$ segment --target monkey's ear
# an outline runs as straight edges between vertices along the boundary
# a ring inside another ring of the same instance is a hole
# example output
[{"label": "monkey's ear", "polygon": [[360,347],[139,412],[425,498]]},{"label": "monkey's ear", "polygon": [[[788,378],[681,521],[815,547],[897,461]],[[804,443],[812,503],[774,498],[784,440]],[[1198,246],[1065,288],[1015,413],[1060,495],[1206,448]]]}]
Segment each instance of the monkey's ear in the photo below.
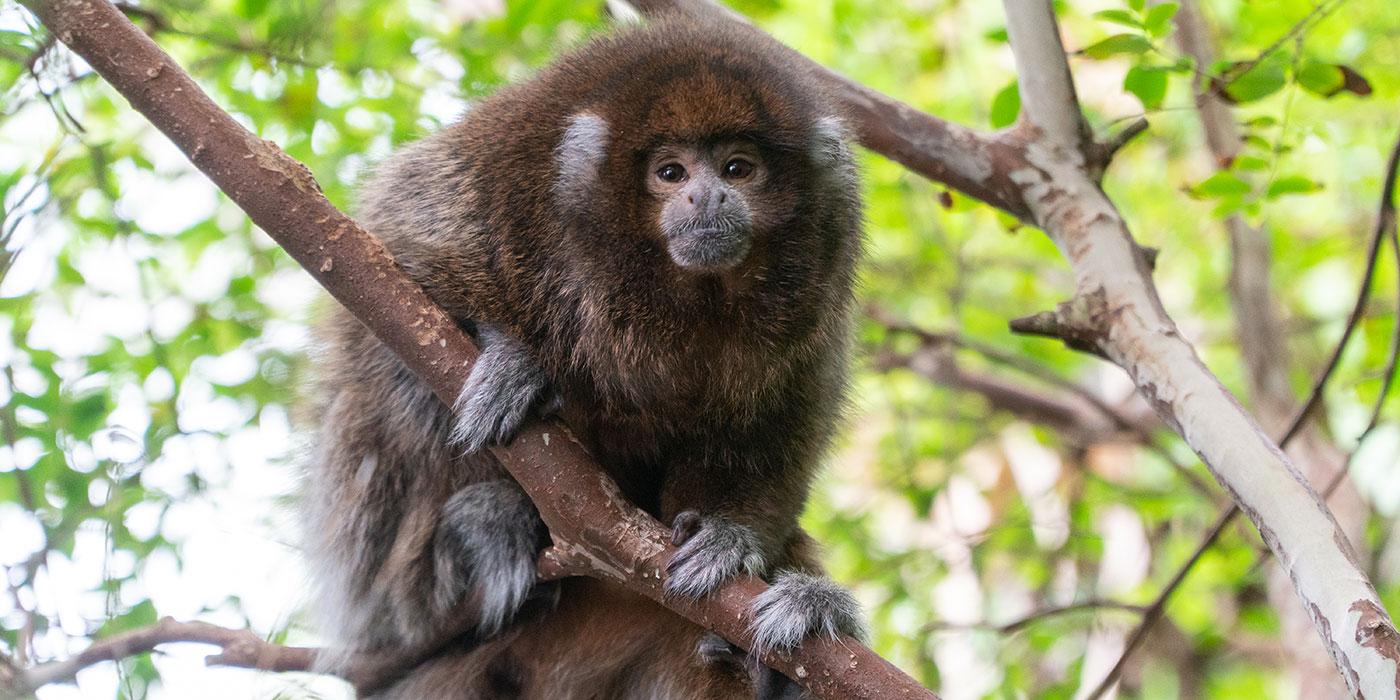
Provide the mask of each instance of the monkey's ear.
[{"label": "monkey's ear", "polygon": [[599,180],[601,167],[606,157],[606,151],[609,141],[609,126],[601,116],[588,112],[579,112],[570,117],[561,140],[555,152],[557,175],[555,191],[561,202],[566,205],[588,200],[594,186]]},{"label": "monkey's ear", "polygon": [[835,116],[825,116],[817,119],[813,127],[813,141],[811,145],[811,156],[814,163],[820,167],[832,167],[847,163],[853,158],[848,144],[851,135],[843,121]]}]

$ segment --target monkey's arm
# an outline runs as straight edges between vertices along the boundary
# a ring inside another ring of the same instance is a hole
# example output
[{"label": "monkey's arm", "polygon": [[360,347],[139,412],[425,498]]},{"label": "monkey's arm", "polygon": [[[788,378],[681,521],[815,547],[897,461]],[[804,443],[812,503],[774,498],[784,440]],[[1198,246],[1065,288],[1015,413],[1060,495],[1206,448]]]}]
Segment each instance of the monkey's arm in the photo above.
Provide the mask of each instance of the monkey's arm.
[{"label": "monkey's arm", "polygon": [[476,325],[474,337],[482,351],[459,395],[453,410],[454,416],[453,440],[468,454],[477,453],[489,446],[508,442],[533,415],[548,415],[558,411],[558,397],[549,387],[548,379],[528,347],[494,325],[481,323]]}]

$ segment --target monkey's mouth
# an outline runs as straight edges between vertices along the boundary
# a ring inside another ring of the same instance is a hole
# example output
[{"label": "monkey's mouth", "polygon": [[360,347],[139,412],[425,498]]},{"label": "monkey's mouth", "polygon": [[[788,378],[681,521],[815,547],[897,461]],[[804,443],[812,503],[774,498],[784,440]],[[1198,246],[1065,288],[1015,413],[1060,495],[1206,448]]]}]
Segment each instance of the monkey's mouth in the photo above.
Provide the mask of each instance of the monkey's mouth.
[{"label": "monkey's mouth", "polygon": [[710,227],[691,228],[669,236],[667,247],[669,255],[676,264],[687,270],[698,272],[721,272],[730,270],[742,263],[750,248],[750,233],[745,227]]}]

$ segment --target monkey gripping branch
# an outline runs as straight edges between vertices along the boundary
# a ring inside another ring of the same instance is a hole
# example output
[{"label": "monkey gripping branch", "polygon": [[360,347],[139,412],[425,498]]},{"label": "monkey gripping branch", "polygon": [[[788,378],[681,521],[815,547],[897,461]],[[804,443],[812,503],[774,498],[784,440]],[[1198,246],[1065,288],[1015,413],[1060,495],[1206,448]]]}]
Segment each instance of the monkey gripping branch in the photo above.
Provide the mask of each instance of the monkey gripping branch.
[{"label": "monkey gripping branch", "polygon": [[[479,353],[459,327],[402,273],[381,242],[327,202],[307,168],[241,127],[221,109],[155,43],[106,0],[35,0],[26,3],[55,37],[77,53],[173,141],[217,185],[405,363],[449,406],[453,403]],[[750,604],[766,585],[751,576],[732,581],[699,600],[663,596],[663,573],[674,552],[670,532],[628,502],[563,425],[539,423],[527,428],[509,445],[491,451],[530,496],[551,533],[554,545],[539,562],[542,578],[581,575],[612,579],[745,648],[752,646]],[[761,660],[823,698],[935,697],[913,680],[851,637],[814,638],[788,653],[766,652]],[[284,662],[306,658],[305,650],[272,649]],[[157,642],[148,635],[128,647],[148,650]],[[250,663],[253,667],[287,669],[287,665]],[[179,624],[161,623],[165,627],[179,633]]]},{"label": "monkey gripping branch", "polygon": [[[919,173],[998,207],[1047,231],[1069,260],[1077,278],[1077,294],[1057,309],[1018,323],[1021,329],[1058,337],[1073,346],[1102,354],[1124,368],[1167,423],[1182,435],[1245,512],[1284,566],[1351,692],[1357,697],[1400,697],[1400,637],[1329,512],[1287,459],[1198,358],[1166,313],[1156,293],[1142,250],[1097,182],[1113,153],[1140,125],[1109,144],[1095,141],[1082,118],[1050,0],[1003,0],[1020,79],[1023,113],[1016,128],[985,135],[932,117],[811,64],[812,76],[841,96],[860,142]],[[378,242],[328,203],[305,168],[234,123],[153,43],[104,0],[26,0],[43,22],[167,135],[246,212],[450,404],[477,353],[466,337],[401,273]],[[556,542],[541,570],[612,578],[640,593],[661,601],[660,573],[671,552],[660,526],[627,504],[567,432],[555,425],[537,425],[496,454],[535,501]],[[849,638],[810,641],[785,658],[770,655],[763,660],[822,697],[929,697],[930,693]],[[704,601],[662,601],[670,608],[744,646],[748,603],[764,585],[749,578],[732,582]],[[632,3],[645,14],[668,11],[736,17],[706,0],[642,0]]]}]

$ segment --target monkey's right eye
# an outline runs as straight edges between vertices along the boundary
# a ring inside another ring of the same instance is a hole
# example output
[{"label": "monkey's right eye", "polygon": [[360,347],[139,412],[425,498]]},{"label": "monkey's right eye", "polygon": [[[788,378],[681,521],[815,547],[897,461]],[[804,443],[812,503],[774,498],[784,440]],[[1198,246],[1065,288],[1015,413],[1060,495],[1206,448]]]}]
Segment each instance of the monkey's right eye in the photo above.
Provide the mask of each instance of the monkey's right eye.
[{"label": "monkey's right eye", "polygon": [[680,182],[686,178],[686,171],[684,167],[675,163],[671,163],[663,166],[656,171],[657,178],[669,183],[675,183]]}]

